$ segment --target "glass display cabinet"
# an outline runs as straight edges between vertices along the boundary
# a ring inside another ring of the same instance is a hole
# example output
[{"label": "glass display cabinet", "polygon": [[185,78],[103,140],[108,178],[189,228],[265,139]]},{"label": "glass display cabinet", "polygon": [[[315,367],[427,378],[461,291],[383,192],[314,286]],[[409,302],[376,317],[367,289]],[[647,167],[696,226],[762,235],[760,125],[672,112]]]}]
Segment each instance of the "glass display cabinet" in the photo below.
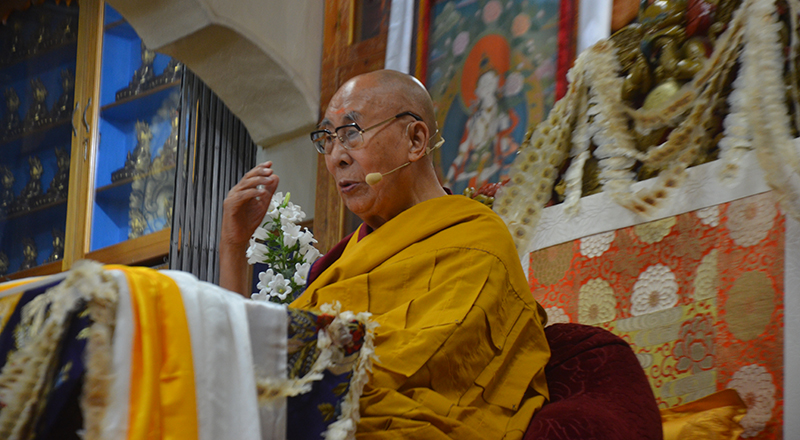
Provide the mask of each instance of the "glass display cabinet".
[{"label": "glass display cabinet", "polygon": [[0,106],[0,256],[0,279],[47,274],[69,269],[74,261],[85,257],[107,263],[140,264],[153,262],[168,255],[179,129],[182,66],[173,59],[147,50],[133,28],[114,10],[99,0],[63,1],[48,0],[21,11],[12,11],[5,25],[0,25],[0,83],[4,104]]},{"label": "glass display cabinet", "polygon": [[116,11],[106,4],[104,14],[104,23],[99,102],[99,121],[94,180],[94,189],[89,250],[94,251],[169,228],[171,219],[178,137],[181,65],[169,57],[148,50],[133,29]]},{"label": "glass display cabinet", "polygon": [[1,29],[0,76],[4,105],[0,106],[0,173],[2,180],[0,199],[0,276],[46,265],[58,271],[63,258],[68,205],[70,164],[72,155],[74,101],[79,9],[75,1],[70,5],[49,3],[12,13]]}]

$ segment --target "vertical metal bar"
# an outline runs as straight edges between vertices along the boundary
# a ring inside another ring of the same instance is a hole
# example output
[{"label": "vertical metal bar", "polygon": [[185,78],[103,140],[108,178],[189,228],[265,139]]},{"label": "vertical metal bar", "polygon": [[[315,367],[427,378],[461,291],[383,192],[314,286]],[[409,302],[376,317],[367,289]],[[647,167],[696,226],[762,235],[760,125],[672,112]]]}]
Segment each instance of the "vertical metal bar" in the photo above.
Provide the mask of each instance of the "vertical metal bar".
[{"label": "vertical metal bar", "polygon": [[184,220],[184,212],[186,177],[186,164],[185,160],[189,133],[187,129],[188,121],[193,109],[190,109],[191,93],[190,73],[185,67],[182,75],[178,141],[178,147],[176,157],[175,182],[175,193],[173,199],[169,260],[169,269],[179,268],[180,250],[180,238]]},{"label": "vertical metal bar", "polygon": [[225,195],[225,186],[220,184],[224,179],[226,171],[226,156],[229,156],[230,146],[230,137],[231,115],[230,111],[225,107],[223,113],[221,139],[219,149],[217,150],[218,156],[215,162],[217,166],[213,184],[214,198],[213,202],[214,210],[212,214],[213,221],[212,226],[213,248],[210,260],[212,263],[209,272],[209,278],[211,283],[218,283],[219,273],[218,247],[221,228],[222,205]]},{"label": "vertical metal bar", "polygon": [[203,111],[201,107],[202,91],[202,82],[194,75],[192,75],[193,81],[192,87],[191,108],[192,115],[189,131],[191,141],[188,145],[186,158],[187,163],[185,212],[184,221],[184,227],[181,232],[182,236],[182,258],[180,270],[190,272],[193,255],[191,244],[194,226],[194,188],[196,169],[196,151],[198,138],[197,134]]},{"label": "vertical metal bar", "polygon": [[240,137],[240,145],[238,149],[236,157],[237,157],[237,180],[242,178],[244,174],[245,160],[243,154],[243,150],[242,146],[246,141],[246,131],[241,123],[239,127]]},{"label": "vertical metal bar", "polygon": [[210,98],[211,92],[205,84],[202,84],[202,96],[199,107],[201,110],[201,116],[198,120],[198,140],[195,151],[195,157],[194,192],[192,195],[193,201],[192,218],[193,226],[191,238],[191,263],[188,270],[197,277],[199,274],[199,255],[200,247],[199,243],[202,235],[202,220],[201,216],[202,208],[202,187],[204,176],[205,157],[203,152],[208,142],[207,131],[208,126]]},{"label": "vertical metal bar", "polygon": [[207,162],[206,170],[207,174],[204,184],[205,200],[203,237],[204,241],[202,269],[203,277],[203,281],[209,281],[213,275],[212,269],[213,261],[213,251],[214,247],[213,243],[216,233],[216,224],[213,212],[216,207],[216,203],[213,184],[216,180],[218,172],[218,157],[222,117],[222,103],[216,93],[213,98],[214,111],[213,113],[214,121],[210,126],[210,142],[206,150]]},{"label": "vertical metal bar", "polygon": [[207,206],[205,187],[208,173],[208,152],[213,141],[213,133],[215,123],[216,97],[213,92],[206,85],[207,95],[206,107],[207,111],[203,129],[203,142],[198,145],[198,156],[200,163],[198,169],[196,215],[198,228],[196,232],[195,249],[195,253],[196,259],[193,272],[199,279],[205,280],[205,262],[206,258],[205,249],[207,246],[207,224],[205,215]]}]

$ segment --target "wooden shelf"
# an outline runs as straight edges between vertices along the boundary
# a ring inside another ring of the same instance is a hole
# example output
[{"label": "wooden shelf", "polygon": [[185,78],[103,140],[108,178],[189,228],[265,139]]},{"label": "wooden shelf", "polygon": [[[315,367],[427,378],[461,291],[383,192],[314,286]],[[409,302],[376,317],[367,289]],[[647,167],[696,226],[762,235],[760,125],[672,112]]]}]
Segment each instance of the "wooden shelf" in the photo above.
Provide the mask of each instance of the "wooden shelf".
[{"label": "wooden shelf", "polygon": [[67,203],[67,199],[65,198],[60,200],[36,207],[30,209],[26,211],[17,212],[6,217],[0,216],[0,221],[6,221],[21,217],[24,217],[35,213],[41,211],[57,206],[62,205]]},{"label": "wooden shelf", "polygon": [[27,137],[32,137],[44,134],[52,130],[62,126],[71,122],[71,116],[51,123],[49,124],[37,127],[32,130],[22,132],[9,138],[7,138],[0,140],[0,147],[2,146]]},{"label": "wooden shelf", "polygon": [[142,265],[154,262],[165,257],[169,254],[169,250],[171,234],[171,228],[165,228],[163,230],[133,239],[87,253],[85,258],[107,264]]},{"label": "wooden shelf", "polygon": [[67,52],[71,50],[77,50],[77,39],[75,39],[46,49],[32,54],[28,54],[19,58],[14,59],[0,65],[0,69],[7,69],[28,61],[43,59],[50,59],[57,58],[57,56],[44,57],[47,55],[53,55],[62,51]]},{"label": "wooden shelf", "polygon": [[148,172],[147,174],[140,176],[135,176],[120,180],[116,182],[97,188],[95,192],[100,193],[114,189],[122,186],[129,185],[136,180],[145,179],[150,176],[154,175],[171,170],[175,169],[175,165],[170,166],[162,168],[160,170]]},{"label": "wooden shelf", "polygon": [[122,19],[120,19],[113,22],[109,23],[104,26],[104,31],[107,31],[114,28],[122,25],[126,23],[126,20]]},{"label": "wooden shelf", "polygon": [[124,98],[103,106],[100,109],[101,113],[104,113],[110,110],[128,103],[142,99],[160,92],[181,85],[180,79],[172,82],[166,83],[147,90],[141,93]]},{"label": "wooden shelf", "polygon": [[62,272],[62,260],[43,264],[29,269],[18,271],[6,276],[11,280],[55,274]]}]

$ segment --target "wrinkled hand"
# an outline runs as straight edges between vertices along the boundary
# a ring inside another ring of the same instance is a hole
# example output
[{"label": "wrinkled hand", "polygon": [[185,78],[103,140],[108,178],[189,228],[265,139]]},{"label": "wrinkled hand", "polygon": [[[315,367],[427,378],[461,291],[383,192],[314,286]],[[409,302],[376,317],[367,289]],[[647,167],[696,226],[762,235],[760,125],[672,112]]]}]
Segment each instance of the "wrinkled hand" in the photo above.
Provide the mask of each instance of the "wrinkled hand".
[{"label": "wrinkled hand", "polygon": [[271,199],[279,183],[279,177],[273,173],[271,161],[258,165],[245,174],[241,180],[231,189],[223,203],[223,215],[220,241],[221,247],[230,246],[237,247],[246,246],[251,236],[263,219],[270,204]]}]

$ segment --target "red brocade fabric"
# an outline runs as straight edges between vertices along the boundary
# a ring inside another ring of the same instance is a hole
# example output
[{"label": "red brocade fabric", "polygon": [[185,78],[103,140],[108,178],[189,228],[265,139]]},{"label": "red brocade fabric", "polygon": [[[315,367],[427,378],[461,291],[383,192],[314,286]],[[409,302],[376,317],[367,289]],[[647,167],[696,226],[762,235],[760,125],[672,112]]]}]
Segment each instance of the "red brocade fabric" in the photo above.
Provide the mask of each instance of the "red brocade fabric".
[{"label": "red brocade fabric", "polygon": [[617,336],[601,328],[577,324],[554,324],[544,329],[552,351],[551,358],[545,370],[551,401],[536,413],[526,433],[525,440],[588,439],[604,440],[651,439],[663,439],[661,418],[654,396],[644,372],[628,343]]}]

